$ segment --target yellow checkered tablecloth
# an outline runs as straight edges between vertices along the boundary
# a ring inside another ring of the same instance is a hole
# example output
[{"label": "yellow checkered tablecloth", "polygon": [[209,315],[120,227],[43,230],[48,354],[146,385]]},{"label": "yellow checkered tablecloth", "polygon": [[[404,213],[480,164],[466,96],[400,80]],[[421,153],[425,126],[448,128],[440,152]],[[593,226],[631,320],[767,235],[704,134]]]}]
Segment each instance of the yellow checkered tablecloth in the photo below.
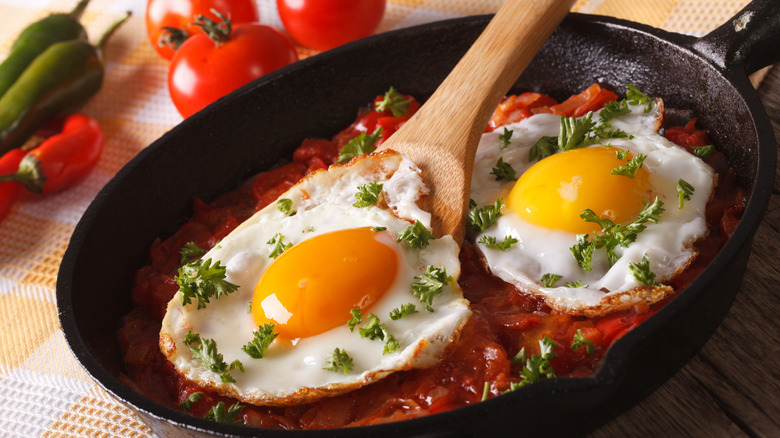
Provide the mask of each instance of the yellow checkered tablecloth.
[{"label": "yellow checkered tablecloth", "polygon": [[[150,430],[140,419],[97,386],[80,367],[68,349],[58,322],[55,300],[56,274],[70,236],[78,220],[101,187],[133,156],[181,120],[169,98],[166,86],[167,61],[159,57],[146,40],[143,0],[92,0],[82,21],[92,36],[99,35],[123,10],[132,10],[134,15],[111,40],[106,51],[107,71],[102,91],[83,108],[84,112],[98,119],[104,130],[106,141],[104,153],[97,167],[86,180],[66,191],[47,197],[29,195],[17,204],[0,226],[0,385],[0,437],[63,436],[97,436],[142,437],[152,436]],[[579,0],[573,10],[630,19],[672,31],[700,36],[711,30],[737,12],[748,0]],[[495,12],[504,0],[389,0],[385,16],[380,26],[379,32],[450,18]],[[53,11],[69,11],[77,0],[0,0],[0,54],[5,54],[18,33],[29,23]],[[274,0],[257,0],[262,22],[281,28]],[[302,57],[312,53],[301,50]]]}]

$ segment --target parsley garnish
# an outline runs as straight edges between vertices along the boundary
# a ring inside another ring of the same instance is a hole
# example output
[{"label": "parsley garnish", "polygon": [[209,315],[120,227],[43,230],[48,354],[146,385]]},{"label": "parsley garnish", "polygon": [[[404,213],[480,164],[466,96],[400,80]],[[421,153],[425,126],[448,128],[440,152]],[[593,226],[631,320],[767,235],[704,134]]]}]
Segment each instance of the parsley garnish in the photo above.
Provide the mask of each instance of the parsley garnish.
[{"label": "parsley garnish", "polygon": [[499,157],[495,167],[493,167],[490,173],[496,176],[496,180],[504,180],[517,181],[517,175],[515,170],[510,164],[503,161],[503,157]]},{"label": "parsley garnish", "polygon": [[682,179],[679,179],[677,185],[676,189],[679,199],[679,208],[682,209],[684,205],[684,200],[690,200],[691,196],[694,192],[694,187],[689,183]]},{"label": "parsley garnish", "polygon": [[502,242],[498,242],[496,237],[492,236],[483,235],[478,242],[484,244],[486,247],[500,251],[505,251],[518,242],[518,240],[512,236],[507,235]]},{"label": "parsley garnish", "polygon": [[350,319],[347,323],[349,330],[352,332],[356,326],[362,322],[362,316],[361,311],[359,308],[355,308],[350,310],[350,314],[352,315]]},{"label": "parsley garnish", "polygon": [[393,320],[398,320],[403,318],[414,313],[417,313],[416,306],[412,303],[408,303],[406,304],[402,304],[400,307],[392,309],[390,313],[390,318]]},{"label": "parsley garnish", "polygon": [[593,127],[597,124],[592,121],[592,112],[590,112],[581,118],[569,117],[565,116],[561,118],[560,130],[558,138],[558,148],[564,151],[580,148],[594,143],[594,139],[588,135]]},{"label": "parsley garnish", "polygon": [[597,126],[593,130],[593,134],[600,138],[605,139],[628,138],[633,138],[633,136],[630,136],[625,132],[617,128],[615,128],[610,125],[605,123]]},{"label": "parsley garnish", "polygon": [[361,133],[350,141],[341,149],[337,158],[337,163],[342,163],[348,161],[357,156],[363,155],[372,152],[377,148],[373,145],[381,138],[382,131],[382,127],[378,127],[372,134]]},{"label": "parsley garnish", "polygon": [[368,316],[368,321],[363,327],[359,328],[359,333],[362,338],[367,338],[371,340],[380,339],[384,339],[384,333],[386,332],[386,328],[381,324],[379,318],[375,314],[371,313]]},{"label": "parsley garnish", "polygon": [[575,282],[566,282],[566,286],[570,288],[586,288],[590,286],[588,284],[584,284],[583,285],[582,280],[578,280]]},{"label": "parsley garnish", "polygon": [[626,86],[627,90],[626,95],[626,100],[632,105],[637,105],[635,106],[644,105],[645,107],[644,112],[647,113],[651,111],[652,107],[652,99],[642,92],[633,84],[628,83]]},{"label": "parsley garnish", "polygon": [[274,245],[268,257],[274,259],[292,247],[292,243],[285,244],[283,241],[284,236],[280,233],[276,233],[267,243],[269,245]]},{"label": "parsley garnish", "polygon": [[608,123],[609,121],[613,119],[630,113],[631,111],[626,100],[619,101],[613,101],[607,102],[599,114],[600,121],[604,124]]},{"label": "parsley garnish", "polygon": [[384,340],[385,344],[383,350],[383,354],[391,353],[400,348],[400,345],[391,333],[389,333],[385,325],[380,323],[379,317],[372,313],[368,317],[368,321],[365,326],[359,329],[360,336],[372,340],[378,339]]},{"label": "parsley garnish", "polygon": [[643,154],[641,154],[631,159],[624,165],[618,167],[612,170],[611,173],[613,175],[618,175],[625,176],[630,178],[634,178],[639,168],[643,167],[643,163],[647,156]]},{"label": "parsley garnish", "polygon": [[707,145],[705,146],[693,146],[692,149],[694,155],[700,158],[705,159],[709,157],[713,152],[714,154],[715,149],[713,145]]},{"label": "parsley garnish", "polygon": [[532,162],[536,160],[540,160],[556,153],[558,149],[558,138],[551,136],[543,136],[529,149],[529,162]]},{"label": "parsley garnish", "polygon": [[573,350],[577,350],[584,346],[586,347],[586,352],[589,354],[593,354],[596,350],[594,342],[584,337],[581,329],[578,329],[573,338],[573,342],[570,348]]},{"label": "parsley garnish", "polygon": [[253,340],[242,346],[242,350],[251,357],[256,359],[263,358],[270,344],[279,335],[274,332],[275,325],[266,323],[253,332]]},{"label": "parsley garnish", "polygon": [[187,261],[193,258],[199,257],[206,253],[206,251],[195,244],[196,243],[191,241],[184,244],[180,250],[180,264],[183,264]]},{"label": "parsley garnish", "polygon": [[513,132],[512,130],[508,130],[505,126],[504,129],[503,133],[499,135],[500,144],[500,148],[501,150],[505,149],[509,147]]},{"label": "parsley garnish", "polygon": [[353,205],[354,207],[361,208],[376,205],[379,200],[379,195],[383,188],[383,184],[379,184],[375,181],[357,187],[358,191],[355,195],[356,201]]},{"label": "parsley garnish", "polygon": [[540,282],[543,286],[547,287],[551,287],[561,279],[562,277],[561,275],[550,273],[546,273],[541,277]]},{"label": "parsley garnish", "polygon": [[527,358],[523,347],[513,360],[513,363],[525,363],[520,373],[521,382],[511,384],[509,389],[506,392],[512,391],[540,380],[544,377],[549,378],[557,377],[551,366],[551,360],[559,356],[554,349],[558,347],[557,343],[552,339],[546,336],[539,341],[540,350],[540,354]]},{"label": "parsley garnish", "polygon": [[237,419],[244,406],[237,402],[231,406],[226,410],[224,402],[220,401],[207,412],[204,418],[223,423],[243,424],[243,420]]},{"label": "parsley garnish", "polygon": [[375,232],[379,232],[387,230],[387,227],[381,226],[375,226],[377,227],[373,227],[371,230]]},{"label": "parsley garnish", "polygon": [[291,216],[295,215],[298,211],[292,210],[293,202],[290,198],[282,198],[277,201],[277,207],[279,211],[286,214],[287,216]]},{"label": "parsley garnish", "polygon": [[488,397],[490,392],[490,383],[489,381],[485,381],[484,383],[483,392],[482,396],[481,401],[483,401],[487,400]]},{"label": "parsley garnish", "polygon": [[212,298],[216,299],[222,296],[233,292],[237,290],[238,286],[225,280],[226,276],[226,268],[220,265],[219,260],[211,266],[211,259],[204,260],[200,259],[179,268],[178,273],[175,280],[179,286],[182,296],[182,305],[187,305],[191,303],[193,298],[196,298],[198,303],[198,309],[205,308]]},{"label": "parsley garnish", "polygon": [[437,268],[430,264],[423,275],[414,277],[415,281],[411,285],[411,289],[415,297],[419,299],[421,303],[426,304],[426,310],[433,312],[432,304],[433,298],[443,290],[444,286],[453,281],[452,277],[447,275],[445,268]]},{"label": "parsley garnish", "polygon": [[194,392],[189,395],[186,400],[185,400],[180,403],[176,405],[181,407],[187,412],[191,411],[192,405],[200,400],[203,396],[203,392],[197,391],[199,392]]},{"label": "parsley garnish", "polygon": [[243,368],[239,361],[235,361],[229,366],[224,360],[222,354],[218,354],[216,343],[213,339],[205,338],[201,339],[200,334],[195,334],[190,331],[185,337],[183,342],[191,350],[193,357],[199,361],[202,365],[214,372],[219,374],[222,382],[235,382],[235,379],[227,372],[237,367],[241,369]]},{"label": "parsley garnish", "polygon": [[397,237],[397,242],[406,242],[410,248],[422,249],[429,245],[429,240],[435,240],[435,238],[431,232],[417,219],[414,224],[408,227],[399,233]]},{"label": "parsley garnish", "polygon": [[641,262],[637,264],[635,263],[629,263],[629,269],[633,274],[636,280],[643,284],[647,286],[652,287],[660,285],[656,280],[656,275],[650,269],[650,263],[647,254],[645,254]]},{"label": "parsley garnish", "polygon": [[644,207],[635,221],[624,226],[614,223],[607,219],[600,218],[591,209],[584,209],[580,217],[587,222],[597,223],[601,228],[601,234],[596,234],[592,240],[588,240],[589,234],[577,234],[577,243],[570,248],[574,256],[581,268],[587,271],[591,271],[590,264],[594,249],[606,248],[609,263],[611,267],[618,258],[614,250],[618,246],[625,247],[636,240],[637,235],[646,229],[645,223],[650,222],[658,223],[660,216],[664,211],[663,202],[656,197],[653,203],[643,201]]},{"label": "parsley garnish", "polygon": [[396,117],[407,115],[409,111],[409,106],[412,101],[412,97],[405,97],[399,93],[391,86],[387,92],[383,95],[383,100],[375,103],[375,110],[378,112],[382,112],[386,110],[390,110],[393,116]]},{"label": "parsley garnish", "polygon": [[481,207],[474,207],[469,213],[469,223],[476,227],[480,232],[484,232],[488,228],[495,223],[498,218],[502,215],[501,209],[503,206],[503,198],[499,198],[495,200],[494,204]]},{"label": "parsley garnish", "polygon": [[616,157],[620,160],[626,160],[630,151],[626,149],[621,149],[614,152],[616,153]]},{"label": "parsley garnish", "polygon": [[590,265],[592,260],[593,254],[596,248],[596,241],[588,241],[589,234],[576,234],[577,242],[570,249],[575,259],[581,268],[586,271],[593,271]]},{"label": "parsley garnish", "polygon": [[335,348],[333,352],[327,357],[326,365],[322,368],[329,371],[338,372],[341,368],[345,376],[351,372],[354,367],[353,360],[344,349]]}]

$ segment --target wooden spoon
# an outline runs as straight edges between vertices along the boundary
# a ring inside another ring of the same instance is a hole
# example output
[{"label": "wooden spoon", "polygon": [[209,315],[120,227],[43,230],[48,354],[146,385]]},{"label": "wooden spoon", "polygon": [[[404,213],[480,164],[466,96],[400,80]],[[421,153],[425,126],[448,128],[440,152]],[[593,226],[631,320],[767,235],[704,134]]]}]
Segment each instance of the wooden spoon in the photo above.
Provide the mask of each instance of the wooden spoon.
[{"label": "wooden spoon", "polygon": [[461,244],[465,233],[465,218],[467,213],[473,164],[480,137],[499,102],[566,15],[575,0],[507,0],[476,41],[430,98],[410,120],[378,149],[394,149],[407,156],[421,168],[424,182],[431,192],[425,199],[422,207],[431,212],[433,233],[438,237],[450,234]]}]

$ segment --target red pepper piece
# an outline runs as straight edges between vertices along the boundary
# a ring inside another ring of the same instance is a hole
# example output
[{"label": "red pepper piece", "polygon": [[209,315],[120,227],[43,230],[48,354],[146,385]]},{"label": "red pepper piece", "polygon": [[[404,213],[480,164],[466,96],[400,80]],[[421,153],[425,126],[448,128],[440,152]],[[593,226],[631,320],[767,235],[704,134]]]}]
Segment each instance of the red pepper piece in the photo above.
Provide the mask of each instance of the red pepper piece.
[{"label": "red pepper piece", "polygon": [[[0,221],[4,218],[18,199],[22,196],[23,190],[23,186],[16,182],[4,182],[0,184]],[[4,174],[13,172],[18,169],[19,164],[27,153],[20,149],[14,149],[0,157],[0,174]]]},{"label": "red pepper piece", "polygon": [[28,153],[19,163],[15,173],[8,174],[4,172],[0,178],[0,182],[14,181],[20,183],[31,192],[39,194],[48,194],[64,189],[83,179],[94,167],[102,154],[103,146],[103,135],[101,127],[96,120],[83,114],[70,114],[64,119],[62,131],[58,134],[51,136],[40,145]]}]

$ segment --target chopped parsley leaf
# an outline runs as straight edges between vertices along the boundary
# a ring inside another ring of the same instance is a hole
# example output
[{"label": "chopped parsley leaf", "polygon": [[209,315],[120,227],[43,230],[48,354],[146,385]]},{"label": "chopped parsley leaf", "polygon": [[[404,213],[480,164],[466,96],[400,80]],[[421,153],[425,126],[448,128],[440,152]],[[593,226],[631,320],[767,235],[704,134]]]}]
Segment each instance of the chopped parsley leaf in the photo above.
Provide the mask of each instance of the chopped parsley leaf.
[{"label": "chopped parsley leaf", "polygon": [[499,157],[495,167],[493,167],[490,173],[496,176],[496,180],[503,180],[516,181],[518,178],[515,170],[510,164],[503,161],[503,157]]},{"label": "chopped parsley leaf", "polygon": [[546,336],[539,341],[540,350],[540,354],[534,355],[529,358],[526,357],[525,350],[521,349],[520,353],[514,357],[521,363],[525,362],[519,376],[523,379],[518,383],[510,384],[510,388],[506,392],[510,392],[517,389],[545,378],[552,378],[557,376],[551,365],[551,360],[559,356],[554,349],[558,347],[557,343],[552,339]]},{"label": "chopped parsley leaf", "polygon": [[562,277],[561,275],[550,273],[546,273],[541,277],[540,282],[544,287],[551,287],[555,285]]},{"label": "chopped parsley leaf", "polygon": [[581,329],[578,329],[573,338],[573,342],[570,348],[573,350],[577,350],[584,346],[585,346],[587,354],[591,354],[595,353],[596,349],[595,343],[584,336]]},{"label": "chopped parsley leaf", "polygon": [[596,124],[592,119],[592,111],[580,118],[562,116],[560,124],[560,130],[558,138],[558,149],[565,151],[580,148],[593,144],[595,141],[589,134]]},{"label": "chopped parsley leaf", "polygon": [[643,167],[643,163],[647,156],[643,154],[639,155],[630,159],[627,163],[612,170],[611,173],[613,175],[618,175],[625,176],[630,178],[634,178],[639,168]]},{"label": "chopped parsley leaf", "polygon": [[628,83],[626,86],[627,90],[626,95],[626,99],[629,104],[638,106],[643,105],[645,106],[644,111],[646,114],[652,110],[652,99],[648,96],[642,92],[633,84]]},{"label": "chopped parsley leaf", "polygon": [[195,242],[191,241],[184,244],[180,250],[180,264],[183,264],[189,260],[194,258],[199,257],[206,253],[206,250],[200,248]]},{"label": "chopped parsley leaf", "polygon": [[371,230],[375,232],[379,232],[387,230],[387,227],[381,226],[377,226],[371,229]]},{"label": "chopped parsley leaf", "polygon": [[503,133],[499,135],[500,145],[501,146],[499,146],[501,150],[505,149],[509,147],[513,132],[512,130],[508,130],[505,126],[504,129]]},{"label": "chopped parsley leaf", "polygon": [[194,392],[189,395],[187,399],[176,405],[183,408],[186,412],[190,412],[192,408],[192,404],[197,402],[203,397],[203,392],[199,391],[198,392]]},{"label": "chopped parsley leaf", "polygon": [[265,323],[253,332],[253,340],[242,346],[242,350],[251,357],[257,359],[263,358],[272,341],[279,335],[274,332],[275,325],[273,324]]},{"label": "chopped parsley leaf", "polygon": [[659,286],[661,284],[656,281],[656,275],[650,269],[650,261],[646,253],[640,263],[629,263],[629,268],[637,281],[649,287]]},{"label": "chopped parsley leaf", "polygon": [[679,179],[677,185],[676,189],[679,199],[679,207],[681,210],[684,206],[684,200],[690,200],[691,196],[694,192],[694,187],[689,183],[682,179]]},{"label": "chopped parsley leaf", "polygon": [[583,285],[582,280],[578,280],[575,282],[566,282],[566,286],[570,288],[585,288],[590,287],[586,284],[584,284]]},{"label": "chopped parsley leaf", "polygon": [[222,382],[235,382],[235,379],[227,372],[231,369],[236,367],[235,361],[229,368],[227,363],[224,360],[222,354],[218,353],[216,343],[213,339],[205,338],[201,339],[200,334],[195,334],[190,331],[185,337],[183,342],[191,350],[193,357],[200,362],[200,364],[212,371],[219,374]]},{"label": "chopped parsley leaf", "polygon": [[175,280],[178,285],[182,294],[182,305],[187,305],[191,303],[193,298],[197,299],[198,304],[197,309],[205,308],[212,298],[216,299],[222,296],[233,292],[237,290],[238,286],[225,280],[226,276],[226,268],[218,261],[212,265],[210,259],[204,260],[200,259],[179,268]]},{"label": "chopped parsley leaf", "polygon": [[414,224],[408,227],[399,233],[397,237],[397,242],[406,242],[410,248],[421,249],[427,247],[429,244],[429,240],[435,240],[435,238],[431,232],[417,219]]},{"label": "chopped parsley leaf", "polygon": [[613,119],[630,113],[631,111],[626,100],[621,100],[619,101],[611,101],[606,103],[602,109],[599,114],[600,121],[604,124],[608,123],[609,121]]},{"label": "chopped parsley leaf", "polygon": [[382,191],[383,185],[374,181],[357,187],[358,191],[355,195],[357,201],[352,205],[357,208],[361,208],[376,205],[379,200],[379,195]]},{"label": "chopped parsley leaf", "polygon": [[361,337],[373,340],[377,339],[384,340],[385,344],[383,350],[383,354],[391,353],[400,348],[400,345],[391,333],[389,333],[385,325],[380,323],[379,318],[371,312],[368,317],[368,321],[365,326],[360,328],[359,331]]},{"label": "chopped parsley leaf", "polygon": [[477,228],[480,232],[484,232],[488,228],[495,223],[498,218],[502,215],[501,209],[503,206],[503,198],[497,198],[493,205],[488,205],[481,207],[474,207],[469,213],[469,223]]},{"label": "chopped parsley leaf", "polygon": [[543,136],[529,149],[529,162],[540,160],[555,154],[558,150],[558,138],[551,136]]},{"label": "chopped parsley leaf", "polygon": [[350,331],[352,332],[356,326],[362,322],[362,316],[361,311],[359,308],[355,308],[350,310],[351,317],[350,320],[348,320],[347,324]]},{"label": "chopped parsley leaf", "polygon": [[692,149],[694,155],[700,158],[705,159],[709,157],[713,152],[714,154],[715,149],[713,145],[707,145],[705,146],[693,146]]},{"label": "chopped parsley leaf", "polygon": [[375,144],[381,137],[382,131],[382,127],[378,127],[372,134],[361,133],[346,144],[339,152],[337,159],[337,163],[343,163],[348,161],[357,156],[363,155],[372,152],[376,149]]},{"label": "chopped parsley leaf", "polygon": [[282,198],[277,201],[277,209],[288,216],[294,216],[298,211],[292,210],[293,202],[290,198]]},{"label": "chopped parsley leaf", "polygon": [[344,349],[335,348],[333,352],[328,357],[325,365],[322,369],[335,372],[342,370],[345,376],[351,372],[354,366],[353,360]]},{"label": "chopped parsley leaf", "polygon": [[238,416],[245,407],[238,402],[232,405],[226,410],[224,402],[220,401],[207,412],[204,418],[212,420],[216,422],[238,424],[243,424],[243,420],[237,418]]},{"label": "chopped parsley leaf", "polygon": [[442,292],[443,288],[448,284],[453,281],[452,277],[447,275],[445,268],[439,268],[429,265],[423,275],[414,277],[414,281],[411,285],[411,289],[415,297],[419,299],[421,303],[426,304],[426,310],[433,312],[432,303],[435,296]]},{"label": "chopped parsley leaf", "polygon": [[502,242],[498,242],[496,237],[492,236],[483,235],[478,242],[484,244],[488,248],[494,249],[500,251],[505,251],[509,249],[513,245],[518,243],[518,239],[512,236],[507,235]]},{"label": "chopped parsley leaf", "polygon": [[284,237],[281,233],[277,233],[266,243],[269,245],[274,245],[268,257],[274,259],[292,247],[292,243],[285,244],[283,241]]},{"label": "chopped parsley leaf", "polygon": [[408,303],[407,304],[403,304],[397,308],[392,309],[390,313],[390,318],[393,320],[398,320],[403,318],[414,313],[418,312],[414,303]]},{"label": "chopped parsley leaf", "polygon": [[391,86],[383,96],[383,100],[375,103],[375,110],[378,112],[382,112],[389,109],[394,117],[398,117],[407,115],[409,111],[409,106],[412,101],[412,97],[405,97],[396,91],[394,87]]}]

